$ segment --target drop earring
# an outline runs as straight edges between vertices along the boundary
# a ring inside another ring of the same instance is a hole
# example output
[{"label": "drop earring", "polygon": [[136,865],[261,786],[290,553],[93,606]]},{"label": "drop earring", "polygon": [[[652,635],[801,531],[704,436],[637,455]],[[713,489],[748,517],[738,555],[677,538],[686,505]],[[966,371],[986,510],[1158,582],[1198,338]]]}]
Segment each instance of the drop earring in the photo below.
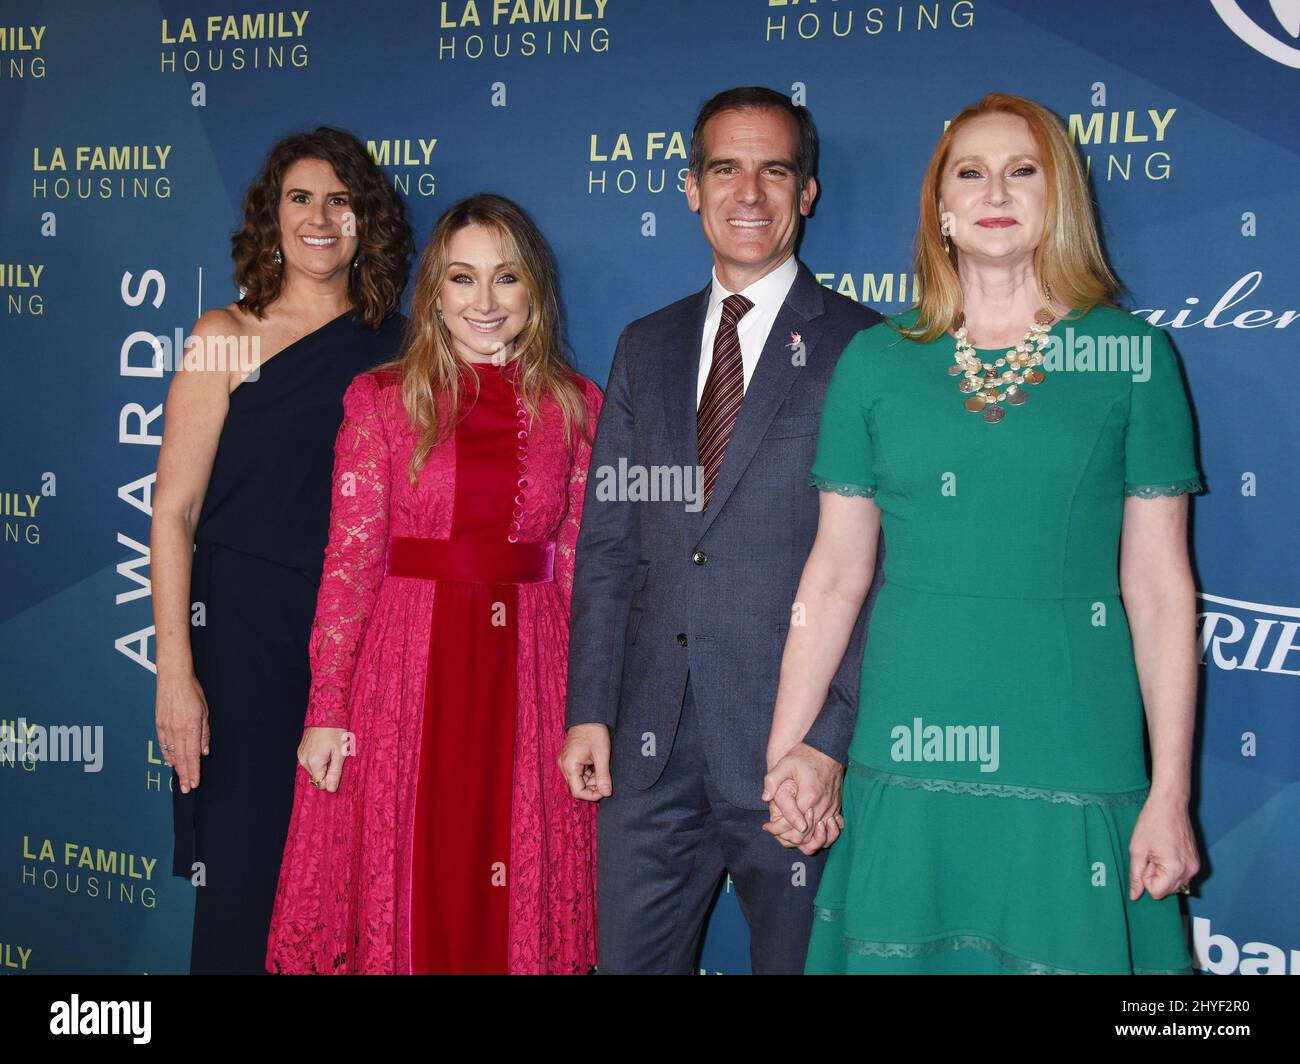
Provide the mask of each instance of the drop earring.
[{"label": "drop earring", "polygon": [[280,248],[278,245],[274,252],[273,259],[277,266],[283,266],[283,256]]}]

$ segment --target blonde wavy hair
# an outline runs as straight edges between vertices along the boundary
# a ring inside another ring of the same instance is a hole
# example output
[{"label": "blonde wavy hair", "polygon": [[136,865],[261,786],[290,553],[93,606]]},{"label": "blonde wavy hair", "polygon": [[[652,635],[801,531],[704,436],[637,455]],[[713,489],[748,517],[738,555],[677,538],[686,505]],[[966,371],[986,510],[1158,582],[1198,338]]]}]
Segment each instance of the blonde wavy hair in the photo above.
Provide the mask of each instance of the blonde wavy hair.
[{"label": "blonde wavy hair", "polygon": [[515,202],[495,194],[479,194],[456,203],[442,214],[421,256],[401,356],[371,371],[395,370],[399,376],[405,409],[412,425],[422,433],[408,465],[412,485],[432,449],[453,433],[463,401],[460,367],[467,364],[455,354],[448,325],[437,317],[436,301],[446,276],[451,238],[464,227],[478,224],[496,232],[505,260],[530,294],[531,310],[518,339],[513,361],[519,362],[519,393],[526,411],[538,418],[544,397],[552,396],[563,414],[565,435],[572,451],[575,430],[590,444],[586,399],[577,374],[570,366],[563,346],[556,269],[552,252],[532,219]]},{"label": "blonde wavy hair", "polygon": [[957,326],[963,303],[957,267],[958,251],[955,245],[944,251],[939,206],[940,184],[954,137],[971,119],[1002,112],[1025,119],[1041,156],[1047,190],[1043,235],[1034,253],[1034,269],[1044,304],[1048,302],[1045,286],[1049,286],[1055,301],[1079,312],[1078,317],[1096,305],[1113,305],[1119,285],[1102,252],[1087,182],[1077,153],[1060,119],[1045,107],[1029,99],[993,92],[959,113],[942,134],[925,171],[920,194],[920,213],[916,237],[914,269],[919,290],[917,322],[904,334],[915,340],[927,343]]}]

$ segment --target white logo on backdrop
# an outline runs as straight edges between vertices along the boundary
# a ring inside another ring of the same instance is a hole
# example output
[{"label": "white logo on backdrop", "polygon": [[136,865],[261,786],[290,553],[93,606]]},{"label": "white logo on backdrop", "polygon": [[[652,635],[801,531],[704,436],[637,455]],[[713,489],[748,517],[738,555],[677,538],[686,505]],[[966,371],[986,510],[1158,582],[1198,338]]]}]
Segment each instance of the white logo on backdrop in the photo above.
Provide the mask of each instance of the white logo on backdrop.
[{"label": "white logo on backdrop", "polygon": [[1250,329],[1268,326],[1277,329],[1287,328],[1300,317],[1300,309],[1285,309],[1275,312],[1271,309],[1259,308],[1238,310],[1230,319],[1224,314],[1247,299],[1262,284],[1263,271],[1255,270],[1242,276],[1221,296],[1205,316],[1200,316],[1201,301],[1199,297],[1186,297],[1184,301],[1187,305],[1168,318],[1169,308],[1149,308],[1135,309],[1131,312],[1159,328],[1181,329],[1201,326],[1212,329],[1228,327]]},{"label": "white logo on backdrop", "polygon": [[1300,608],[1243,601],[1202,593],[1198,596],[1208,605],[1199,615],[1202,660],[1226,671],[1257,671],[1282,675],[1300,676]]},{"label": "white logo on backdrop", "polygon": [[[1225,24],[1243,41],[1260,53],[1275,61],[1294,68],[1300,68],[1300,49],[1287,44],[1259,25],[1243,11],[1236,0],[1212,0],[1213,7]],[[1300,37],[1300,0],[1269,0],[1272,11],[1282,28],[1293,39]]]}]

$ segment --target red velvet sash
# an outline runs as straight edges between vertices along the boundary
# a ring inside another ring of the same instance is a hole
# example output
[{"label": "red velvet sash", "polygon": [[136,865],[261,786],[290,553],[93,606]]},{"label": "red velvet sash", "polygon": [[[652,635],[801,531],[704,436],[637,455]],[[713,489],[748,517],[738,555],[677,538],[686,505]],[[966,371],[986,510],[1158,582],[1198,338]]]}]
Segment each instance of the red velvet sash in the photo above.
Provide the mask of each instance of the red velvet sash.
[{"label": "red velvet sash", "polygon": [[512,543],[469,537],[446,539],[395,537],[389,541],[386,572],[393,576],[492,584],[516,584],[549,581],[554,579],[555,540],[542,543]]}]

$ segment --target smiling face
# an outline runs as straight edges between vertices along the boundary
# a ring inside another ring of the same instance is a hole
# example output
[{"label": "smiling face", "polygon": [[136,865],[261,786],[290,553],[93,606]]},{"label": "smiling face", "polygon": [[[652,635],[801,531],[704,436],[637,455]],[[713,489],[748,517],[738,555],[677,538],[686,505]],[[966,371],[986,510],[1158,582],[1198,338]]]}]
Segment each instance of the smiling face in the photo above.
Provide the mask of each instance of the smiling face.
[{"label": "smiling face", "polygon": [[448,262],[435,304],[451,334],[456,355],[467,361],[493,361],[492,356],[508,356],[512,345],[528,321],[530,309],[530,291],[513,268],[495,230],[473,223],[453,234],[448,244]]},{"label": "smiling face", "polygon": [[730,291],[738,292],[782,263],[795,249],[800,219],[809,213],[817,193],[816,179],[810,176],[802,192],[798,189],[795,165],[798,143],[798,126],[789,115],[771,108],[748,108],[720,112],[708,120],[702,132],[704,147],[701,177],[686,176],[685,191],[690,208],[699,214],[706,239],[712,249],[718,277]]},{"label": "smiling face", "polygon": [[359,245],[350,195],[330,164],[321,159],[305,158],[296,161],[286,170],[282,180],[279,210],[280,243],[286,272],[297,270],[318,278],[326,278],[350,267]]},{"label": "smiling face", "polygon": [[951,241],[966,260],[1007,266],[1031,258],[1041,239],[1046,215],[1047,185],[1040,151],[1025,120],[1018,115],[995,113],[972,118],[954,135],[939,186],[939,208],[941,220],[947,216]]}]

